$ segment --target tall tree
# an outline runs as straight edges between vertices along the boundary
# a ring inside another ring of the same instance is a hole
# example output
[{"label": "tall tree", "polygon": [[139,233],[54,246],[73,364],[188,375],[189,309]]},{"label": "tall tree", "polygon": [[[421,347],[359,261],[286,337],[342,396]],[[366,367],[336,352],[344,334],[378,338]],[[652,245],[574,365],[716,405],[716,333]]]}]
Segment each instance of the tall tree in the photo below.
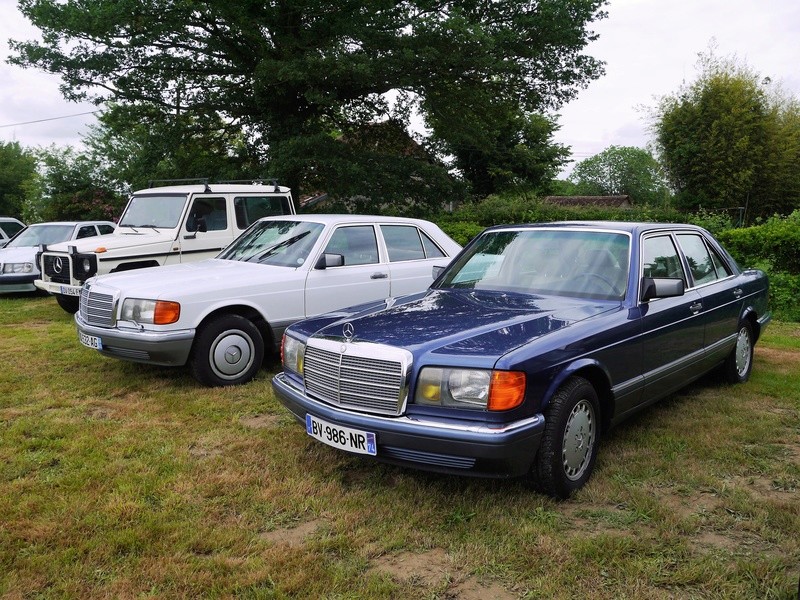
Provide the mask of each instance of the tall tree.
[{"label": "tall tree", "polygon": [[0,142],[0,215],[19,218],[23,216],[26,193],[26,188],[36,176],[36,158],[34,153],[22,147],[18,142],[4,143]]},{"label": "tall tree", "polygon": [[124,206],[125,199],[108,179],[102,167],[95,159],[91,153],[53,146],[38,151],[41,173],[37,198],[32,199],[28,210],[42,220],[66,220],[105,219],[112,220],[118,218]]},{"label": "tall tree", "polygon": [[720,59],[710,51],[700,56],[700,75],[695,82],[683,87],[675,94],[662,98],[654,113],[654,129],[662,163],[676,192],[679,206],[686,208],[728,209],[746,206],[748,219],[778,212],[787,213],[800,205],[800,176],[796,165],[800,162],[800,123],[797,100],[785,97],[771,82],[734,58]]},{"label": "tall tree", "polygon": [[[330,173],[324,183],[329,191],[346,195],[357,189],[366,195],[386,193],[405,199],[409,186],[382,184],[387,177],[415,181],[435,170],[446,173],[446,166],[432,156],[402,155],[394,159],[406,165],[385,172],[374,167],[385,163],[386,151],[380,147],[360,148],[346,145],[364,128],[390,117],[408,130],[412,110],[395,110],[394,97],[407,98],[424,120],[433,124],[439,139],[450,139],[439,123],[449,123],[468,104],[470,119],[492,118],[496,105],[517,111],[503,125],[516,124],[523,133],[527,116],[558,107],[602,73],[602,63],[580,52],[596,35],[586,27],[606,14],[600,10],[606,0],[409,0],[401,2],[385,0],[240,0],[107,0],[91,3],[80,0],[19,0],[20,10],[43,32],[43,42],[13,42],[14,63],[62,75],[67,98],[145,104],[200,120],[212,118],[243,129],[250,140],[265,149],[280,177],[296,187],[302,183],[313,188],[321,173]],[[335,176],[344,156],[353,166],[352,175],[368,177],[355,181]],[[490,144],[508,144],[513,135],[486,136]],[[447,96],[459,102],[441,102]]]},{"label": "tall tree", "polygon": [[636,204],[662,204],[669,196],[669,191],[660,166],[653,156],[646,150],[635,147],[622,147],[613,145],[598,154],[578,163],[568,179],[576,185],[576,194],[598,195],[629,195]]}]

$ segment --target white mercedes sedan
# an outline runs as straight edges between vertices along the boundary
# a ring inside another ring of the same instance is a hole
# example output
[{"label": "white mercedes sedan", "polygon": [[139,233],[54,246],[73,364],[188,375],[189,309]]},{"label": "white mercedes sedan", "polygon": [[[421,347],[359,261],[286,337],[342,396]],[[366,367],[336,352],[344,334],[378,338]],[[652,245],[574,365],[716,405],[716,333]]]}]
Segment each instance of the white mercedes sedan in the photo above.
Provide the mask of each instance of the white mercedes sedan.
[{"label": "white mercedes sedan", "polygon": [[410,218],[344,215],[293,215],[260,219],[214,259],[107,274],[87,279],[75,317],[80,343],[109,357],[156,365],[180,366],[188,364],[194,377],[204,385],[219,386],[247,383],[259,371],[266,352],[277,351],[285,327],[302,319],[346,307],[424,291],[432,283],[434,270],[438,273],[462,248],[432,222]]}]

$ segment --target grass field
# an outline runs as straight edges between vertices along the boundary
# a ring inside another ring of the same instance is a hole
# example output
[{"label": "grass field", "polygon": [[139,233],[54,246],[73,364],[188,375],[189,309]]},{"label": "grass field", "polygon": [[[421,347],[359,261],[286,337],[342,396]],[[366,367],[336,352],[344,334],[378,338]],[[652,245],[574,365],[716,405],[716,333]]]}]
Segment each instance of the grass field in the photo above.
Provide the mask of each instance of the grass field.
[{"label": "grass field", "polygon": [[78,344],[72,319],[48,297],[0,298],[0,596],[7,598],[456,598],[464,600],[494,598],[690,598],[795,599],[800,573],[800,324],[772,323],[757,347],[752,380],[734,387],[711,375],[624,424],[604,438],[596,471],[586,488],[569,501],[559,502],[533,493],[520,483],[439,476],[385,466],[335,451],[311,440],[274,398],[269,381],[278,365],[263,370],[253,383],[232,389],[203,389],[183,370],[149,367],[108,359]]}]

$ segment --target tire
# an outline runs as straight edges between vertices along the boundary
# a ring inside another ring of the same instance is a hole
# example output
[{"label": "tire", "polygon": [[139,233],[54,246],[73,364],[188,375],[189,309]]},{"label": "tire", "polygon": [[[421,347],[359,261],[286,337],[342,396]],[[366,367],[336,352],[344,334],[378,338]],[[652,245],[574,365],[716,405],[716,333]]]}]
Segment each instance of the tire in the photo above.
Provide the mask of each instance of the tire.
[{"label": "tire", "polygon": [[68,296],[60,294],[55,294],[55,297],[58,304],[63,310],[71,314],[75,314],[79,308],[79,297],[75,296]]},{"label": "tire", "polygon": [[726,380],[730,383],[745,383],[749,378],[752,370],[753,362],[753,350],[754,346],[753,337],[753,328],[749,321],[744,320],[740,323],[736,339],[736,344],[734,348],[726,359],[724,365],[724,375]]},{"label": "tire", "polygon": [[227,386],[243,384],[251,380],[260,368],[264,357],[264,342],[260,331],[250,320],[238,315],[224,315],[215,318],[201,328],[196,338],[190,362],[191,371],[194,377],[201,383],[208,386]]},{"label": "tire", "polygon": [[585,484],[592,474],[600,441],[600,417],[598,396],[595,389],[587,380],[580,377],[571,377],[559,388],[545,411],[545,428],[531,476],[537,490],[559,499],[565,499]]}]

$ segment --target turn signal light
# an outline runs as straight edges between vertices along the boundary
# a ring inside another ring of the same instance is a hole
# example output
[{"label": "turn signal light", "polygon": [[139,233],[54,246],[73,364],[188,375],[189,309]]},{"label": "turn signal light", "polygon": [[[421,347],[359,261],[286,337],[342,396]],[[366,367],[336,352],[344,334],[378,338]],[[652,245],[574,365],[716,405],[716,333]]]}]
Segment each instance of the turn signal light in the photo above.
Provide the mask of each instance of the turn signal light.
[{"label": "turn signal light", "polygon": [[512,371],[493,371],[491,381],[487,406],[488,410],[499,411],[512,409],[523,403],[526,386],[526,376],[524,372]]},{"label": "turn signal light", "polygon": [[154,313],[154,324],[165,325],[177,322],[180,316],[180,304],[176,302],[166,301],[156,301]]}]

